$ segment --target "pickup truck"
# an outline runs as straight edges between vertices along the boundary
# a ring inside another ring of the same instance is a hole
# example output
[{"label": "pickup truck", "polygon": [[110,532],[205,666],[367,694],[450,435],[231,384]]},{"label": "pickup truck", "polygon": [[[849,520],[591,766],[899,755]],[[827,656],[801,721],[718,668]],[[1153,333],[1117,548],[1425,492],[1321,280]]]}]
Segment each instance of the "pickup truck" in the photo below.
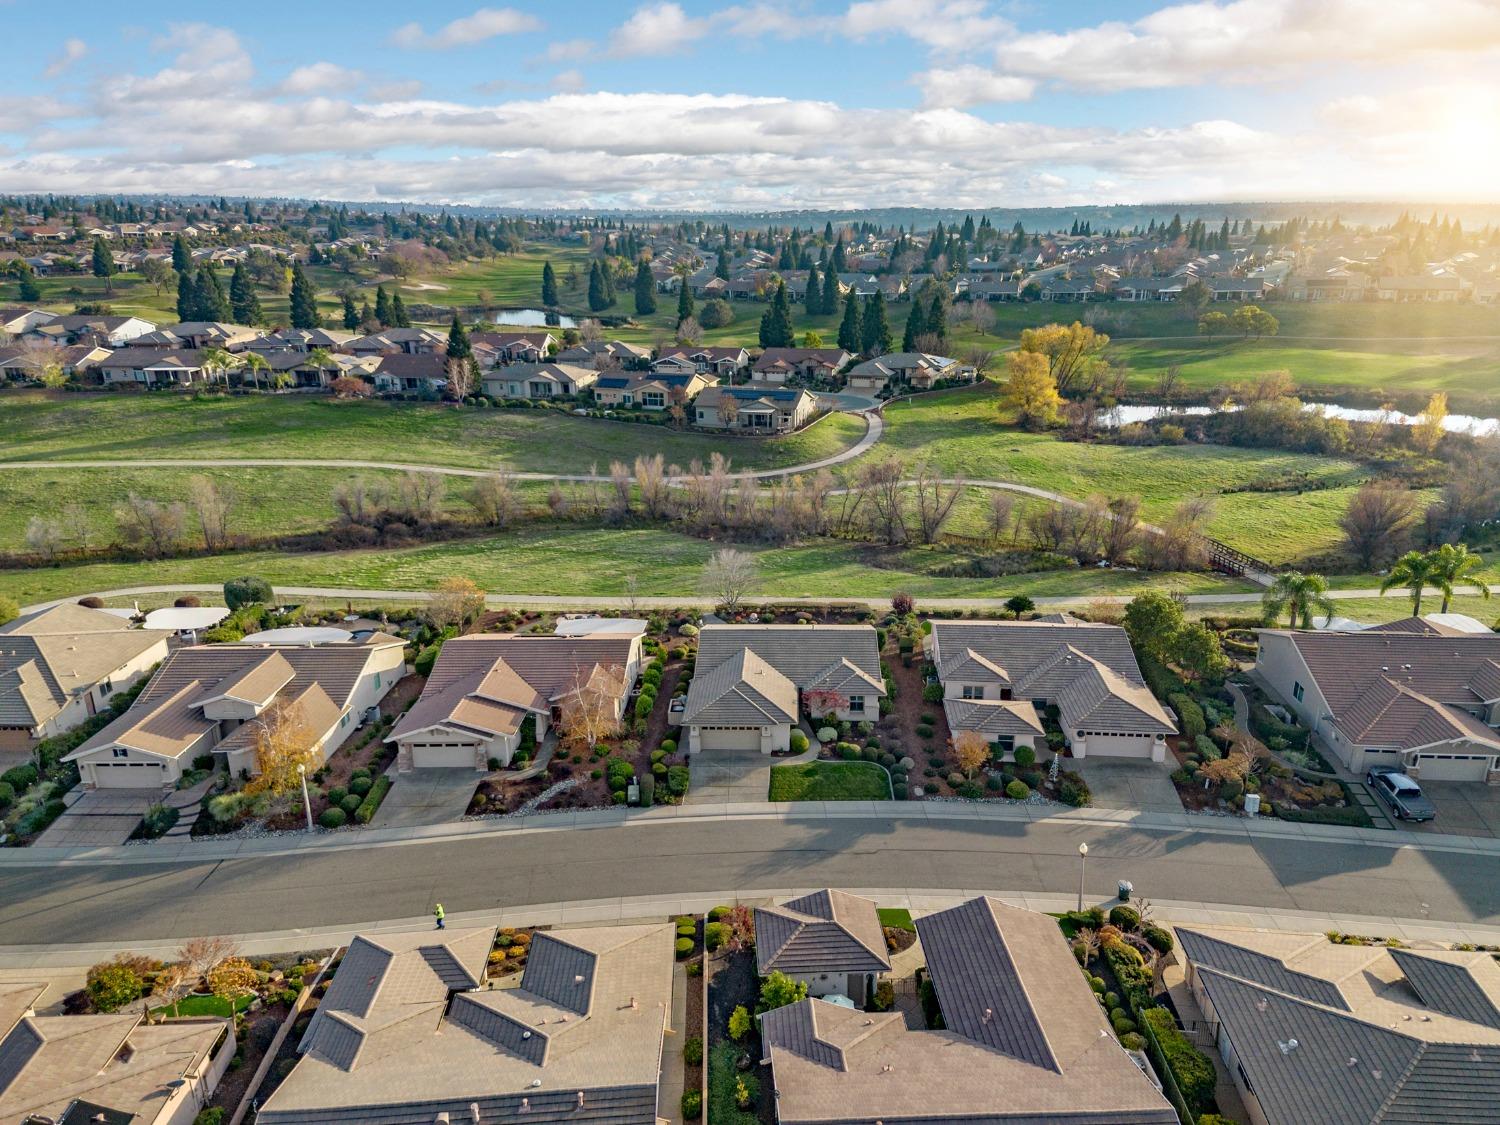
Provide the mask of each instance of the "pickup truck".
[{"label": "pickup truck", "polygon": [[1390,808],[1396,818],[1416,822],[1433,820],[1437,811],[1431,802],[1422,792],[1417,782],[1406,774],[1392,767],[1375,767],[1368,771],[1366,777],[1367,784]]}]

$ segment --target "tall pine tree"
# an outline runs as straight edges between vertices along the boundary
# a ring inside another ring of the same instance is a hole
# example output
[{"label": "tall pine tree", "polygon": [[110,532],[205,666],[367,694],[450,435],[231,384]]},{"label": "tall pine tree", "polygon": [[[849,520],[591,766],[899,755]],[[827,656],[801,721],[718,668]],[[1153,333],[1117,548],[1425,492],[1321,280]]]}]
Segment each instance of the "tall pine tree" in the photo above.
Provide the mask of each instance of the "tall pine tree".
[{"label": "tall pine tree", "polygon": [[[637,315],[648,316],[657,312],[656,289],[654,280],[649,266],[644,258],[638,262],[634,286],[634,302]],[[687,277],[680,280],[684,290],[688,287]]]},{"label": "tall pine tree", "polygon": [[587,300],[590,310],[596,312],[601,311],[608,307],[608,299],[606,294],[602,272],[597,259],[592,262],[589,276]]},{"label": "tall pine tree", "polygon": [[[256,292],[242,261],[236,263],[230,282],[229,296],[231,313],[234,323],[245,325],[257,325],[262,322],[263,316]],[[346,292],[345,297],[347,321],[347,311],[352,309],[352,300]]]},{"label": "tall pine tree", "polygon": [[377,287],[374,309],[374,317],[381,327],[390,327],[395,325],[389,294],[382,285]]},{"label": "tall pine tree", "polygon": [[806,285],[805,302],[805,311],[810,318],[820,315],[823,311],[822,300],[822,278],[815,263],[810,268]]},{"label": "tall pine tree", "polygon": [[113,294],[112,278],[118,272],[113,254],[102,236],[97,236],[93,239],[91,268],[93,276],[104,280],[106,294]]},{"label": "tall pine tree", "polygon": [[[355,331],[360,327],[361,316],[350,292],[345,291],[342,296],[342,318],[343,326],[346,331]],[[233,285],[231,285],[231,295],[233,292]]]},{"label": "tall pine tree", "polygon": [[845,300],[843,315],[838,331],[837,342],[840,348],[851,353],[858,353],[862,347],[862,330],[859,300],[852,288]]},{"label": "tall pine tree", "polygon": [[192,272],[192,260],[190,252],[185,240],[180,232],[174,238],[172,250],[172,262],[173,268],[179,275]]},{"label": "tall pine tree", "polygon": [[406,310],[403,299],[399,293],[395,293],[392,298],[391,303],[392,327],[411,328],[411,323],[410,317]]},{"label": "tall pine tree", "polygon": [[685,280],[679,289],[677,312],[677,322],[679,326],[686,320],[694,316],[695,304],[690,285]]},{"label": "tall pine tree", "polygon": [[863,352],[871,356],[883,355],[890,351],[892,343],[892,335],[887,316],[883,293],[877,290],[867,301],[861,317],[861,331]]},{"label": "tall pine tree", "polygon": [[218,280],[216,272],[212,267],[206,265],[196,272],[193,289],[193,303],[191,319],[196,321],[227,322],[232,318],[229,303]]},{"label": "tall pine tree", "polygon": [[784,282],[779,282],[770,306],[761,318],[759,336],[760,345],[764,348],[775,347],[793,347],[795,342],[794,329],[791,318],[790,307]]},{"label": "tall pine tree", "polygon": [[321,317],[317,308],[315,290],[302,271],[300,262],[293,262],[290,296],[290,314],[291,326],[295,328],[314,329],[322,326]]},{"label": "tall pine tree", "polygon": [[559,302],[556,275],[551,262],[547,261],[543,265],[541,287],[541,300],[544,308],[552,308],[557,306]]},{"label": "tall pine tree", "polygon": [[823,274],[823,286],[821,304],[821,309],[824,314],[831,314],[837,312],[840,306],[840,284],[836,273],[830,263]]},{"label": "tall pine tree", "polygon": [[906,322],[903,337],[902,346],[903,352],[915,352],[917,340],[927,332],[926,314],[920,296],[914,295],[912,299],[912,306]]},{"label": "tall pine tree", "polygon": [[937,337],[941,340],[946,338],[947,324],[947,312],[940,293],[934,293],[931,305],[926,320],[926,332]]},{"label": "tall pine tree", "polygon": [[451,359],[467,360],[472,358],[473,353],[469,336],[455,311],[450,326],[446,348],[446,355]]},{"label": "tall pine tree", "polygon": [[199,319],[196,315],[195,280],[193,272],[189,270],[178,274],[176,309],[178,321],[188,321]]}]

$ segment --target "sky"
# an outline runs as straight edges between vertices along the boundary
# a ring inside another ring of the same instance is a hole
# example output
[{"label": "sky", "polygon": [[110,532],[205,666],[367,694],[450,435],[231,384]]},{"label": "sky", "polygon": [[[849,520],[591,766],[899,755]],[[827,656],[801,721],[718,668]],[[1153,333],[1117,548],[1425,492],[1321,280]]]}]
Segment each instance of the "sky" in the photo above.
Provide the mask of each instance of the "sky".
[{"label": "sky", "polygon": [[517,0],[513,6],[271,0],[233,6],[76,1],[63,17],[41,0],[0,0],[14,46],[0,83],[0,191],[91,193],[188,193],[476,204],[541,209],[765,210],[790,208],[1067,206],[1176,200],[1330,200],[1335,199],[1500,202],[1500,0],[1214,0],[1166,4],[1144,0],[744,0],[730,4],[675,0]]}]

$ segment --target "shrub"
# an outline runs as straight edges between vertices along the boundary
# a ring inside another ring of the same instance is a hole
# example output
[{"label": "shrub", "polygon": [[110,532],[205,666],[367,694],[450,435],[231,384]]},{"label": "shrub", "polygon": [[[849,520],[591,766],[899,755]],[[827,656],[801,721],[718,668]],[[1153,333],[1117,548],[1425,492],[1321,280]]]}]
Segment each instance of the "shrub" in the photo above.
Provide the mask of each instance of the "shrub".
[{"label": "shrub", "polygon": [[692,938],[688,937],[678,937],[675,943],[675,949],[678,959],[684,959],[692,954],[695,944]]},{"label": "shrub", "polygon": [[1011,781],[1005,791],[1007,797],[1014,800],[1023,800],[1029,797],[1031,792],[1028,786],[1023,782],[1019,780]]},{"label": "shrub", "polygon": [[816,737],[820,744],[827,744],[834,741],[837,737],[837,731],[834,727],[822,726],[816,732]]},{"label": "shrub", "polygon": [[372,778],[372,770],[368,767],[363,766],[355,768],[351,772],[351,779],[368,778]]},{"label": "shrub", "polygon": [[88,596],[78,600],[77,604],[85,608],[100,609],[105,608],[103,599],[95,596]]},{"label": "shrub", "polygon": [[698,627],[690,623],[685,623],[677,628],[678,633],[683,636],[688,637],[692,637],[698,635],[699,631]]},{"label": "shrub", "polygon": [[795,729],[790,733],[789,744],[789,748],[793,753],[800,754],[806,752],[809,747],[809,740],[806,734],[800,729]]},{"label": "shrub", "polygon": [[1103,995],[1106,989],[1106,983],[1101,977],[1095,976],[1090,976],[1089,983],[1091,990],[1098,995]]},{"label": "shrub", "polygon": [[721,905],[713,908],[708,912],[707,917],[709,921],[716,922],[721,920],[732,912],[733,908],[727,905]]},{"label": "shrub", "polygon": [[924,702],[933,703],[940,703],[944,697],[944,689],[942,683],[927,683],[923,689],[923,698]]},{"label": "shrub", "polygon": [[950,787],[956,788],[964,784],[966,780],[965,776],[960,772],[955,771],[948,774],[945,779]]},{"label": "shrub", "polygon": [[[326,829],[336,829],[345,826],[348,821],[348,814],[342,807],[331,807],[321,812],[317,822]],[[359,801],[356,797],[356,809]]]},{"label": "shrub", "polygon": [[733,1010],[728,1021],[728,1033],[733,1040],[740,1041],[752,1026],[750,1014],[744,1005],[738,1005]]},{"label": "shrub", "polygon": [[680,797],[686,794],[689,788],[690,778],[689,769],[685,766],[677,765],[669,768],[667,776],[667,784],[669,792],[674,796]]},{"label": "shrub", "polygon": [[703,1042],[701,1037],[693,1036],[688,1038],[684,1045],[683,1051],[684,1059],[687,1063],[695,1065],[702,1062],[703,1054]]},{"label": "shrub", "polygon": [[344,795],[346,796],[336,805],[347,815],[354,815],[362,803],[364,798],[359,794],[353,793]]},{"label": "shrub", "polygon": [[638,779],[639,795],[639,803],[641,807],[651,807],[655,801],[655,774],[645,774]]},{"label": "shrub", "polygon": [[226,606],[233,612],[247,605],[270,604],[274,596],[270,583],[263,579],[255,576],[241,576],[224,582],[223,592]]},{"label": "shrub", "polygon": [[349,787],[349,793],[362,797],[370,792],[374,783],[369,776],[356,776],[351,779]]},{"label": "shrub", "polygon": [[327,791],[327,798],[330,803],[335,805],[340,804],[349,791],[340,786],[332,786]]},{"label": "shrub", "polygon": [[422,676],[430,676],[439,652],[439,645],[432,645],[422,650],[413,661],[414,672]]},{"label": "shrub", "polygon": [[140,975],[131,966],[115,961],[92,966],[87,975],[86,990],[95,1009],[102,1013],[111,1013],[140,997],[144,989],[144,983]]},{"label": "shrub", "polygon": [[1172,934],[1164,928],[1148,924],[1142,932],[1142,936],[1156,951],[1164,955],[1171,952],[1174,947],[1174,940]]},{"label": "shrub", "polygon": [[1015,748],[1013,752],[1014,760],[1018,767],[1028,767],[1034,765],[1036,761],[1036,750],[1029,746],[1022,745]]},{"label": "shrub", "polygon": [[705,925],[704,935],[705,947],[710,952],[714,951],[721,947],[730,937],[730,928],[728,924],[723,922],[710,922]]},{"label": "shrub", "polygon": [[14,787],[9,782],[0,782],[0,811],[6,808],[13,802],[15,795]]},{"label": "shrub", "polygon": [[1164,1061],[1175,1079],[1179,1090],[1191,1109],[1197,1112],[1213,1104],[1216,1075],[1211,1060],[1184,1037],[1169,1010],[1160,1007],[1147,1009],[1139,1015],[1148,1024]]},{"label": "shrub", "polygon": [[676,928],[677,936],[693,938],[696,934],[696,923],[690,919],[679,922]]},{"label": "shrub", "polygon": [[1207,727],[1204,712],[1197,702],[1185,693],[1178,692],[1170,695],[1168,701],[1179,716],[1183,735],[1191,740],[1206,733]]},{"label": "shrub", "polygon": [[0,775],[0,780],[9,785],[17,792],[23,792],[38,781],[38,774],[37,767],[33,764],[27,763],[10,768]]},{"label": "shrub", "polygon": [[391,780],[387,775],[383,775],[375,781],[354,815],[357,821],[362,824],[368,824],[391,786]]},{"label": "shrub", "polygon": [[193,1125],[223,1125],[227,1111],[221,1107],[209,1107],[200,1111],[194,1119]]},{"label": "shrub", "polygon": [[1199,734],[1194,740],[1194,745],[1196,752],[1202,755],[1204,761],[1210,761],[1219,760],[1223,755],[1215,742],[1209,736]]},{"label": "shrub", "polygon": [[916,727],[916,732],[919,737],[925,740],[931,739],[934,735],[934,728],[930,725],[923,724]]},{"label": "shrub", "polygon": [[1059,796],[1064,803],[1074,807],[1086,807],[1091,804],[1092,798],[1091,790],[1079,775],[1064,777],[1059,787]]},{"label": "shrub", "polygon": [[177,823],[181,812],[176,808],[159,802],[148,807],[142,819],[144,833],[147,838],[157,838],[163,835]]},{"label": "shrub", "polygon": [[1136,1032],[1138,1025],[1122,1012],[1117,1016],[1111,1015],[1111,1024],[1117,1036],[1126,1034]]},{"label": "shrub", "polygon": [[761,982],[758,1011],[765,1012],[799,1002],[807,996],[808,986],[805,981],[797,981],[778,970],[775,970]]},{"label": "shrub", "polygon": [[702,1114],[702,1095],[700,1090],[696,1089],[684,1090],[681,1099],[681,1107],[682,1117],[686,1120],[698,1120]]},{"label": "shrub", "polygon": [[[1132,1051],[1143,1051],[1146,1045],[1144,1037],[1137,1032],[1131,1031],[1120,1036],[1120,1044],[1124,1049]],[[1200,1125],[1204,1119],[1200,1119]]]},{"label": "shrub", "polygon": [[678,748],[678,742],[674,739],[668,738],[662,740],[658,748],[668,755],[675,753]]},{"label": "shrub", "polygon": [[1124,931],[1133,931],[1140,925],[1140,913],[1135,909],[1126,905],[1120,905],[1111,909],[1108,916],[1110,924]]},{"label": "shrub", "polygon": [[1219,796],[1226,801],[1233,801],[1243,793],[1243,786],[1239,781],[1232,779],[1226,779],[1219,785]]}]

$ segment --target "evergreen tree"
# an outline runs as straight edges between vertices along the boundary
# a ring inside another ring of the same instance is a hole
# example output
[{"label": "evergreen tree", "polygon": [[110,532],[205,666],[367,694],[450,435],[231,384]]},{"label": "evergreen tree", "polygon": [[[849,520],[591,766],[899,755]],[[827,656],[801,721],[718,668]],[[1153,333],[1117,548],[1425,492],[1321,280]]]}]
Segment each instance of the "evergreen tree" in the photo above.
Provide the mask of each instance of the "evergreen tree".
[{"label": "evergreen tree", "polygon": [[544,308],[552,308],[558,305],[558,294],[556,277],[554,269],[550,261],[546,261],[543,265],[541,287],[541,300]]},{"label": "evergreen tree", "polygon": [[890,351],[893,343],[891,330],[889,325],[883,293],[877,291],[868,298],[861,319],[862,348],[865,353],[872,356],[882,355]]},{"label": "evergreen tree", "polygon": [[20,274],[18,295],[22,302],[30,303],[40,301],[41,297],[41,292],[32,270],[28,267]]},{"label": "evergreen tree", "polygon": [[[262,322],[263,316],[256,292],[242,261],[236,263],[231,277],[229,293],[231,315],[234,323],[246,325],[256,325]],[[347,310],[352,308],[352,299],[346,293],[345,297],[347,322]]]},{"label": "evergreen tree", "polygon": [[293,262],[290,296],[290,314],[291,326],[295,328],[313,329],[321,327],[321,317],[317,308],[315,290],[304,274],[300,263]]},{"label": "evergreen tree", "polygon": [[794,329],[792,322],[789,303],[784,282],[779,282],[770,306],[762,316],[759,335],[761,347],[793,347],[795,342]]},{"label": "evergreen tree", "polygon": [[118,270],[113,254],[102,236],[96,236],[93,241],[92,252],[92,275],[105,281],[105,290],[107,294],[112,294],[112,278]]},{"label": "evergreen tree", "polygon": [[835,273],[846,272],[848,267],[844,242],[841,236],[834,245],[832,256],[832,268]]},{"label": "evergreen tree", "polygon": [[403,299],[399,293],[394,293],[391,302],[391,311],[393,322],[392,327],[410,328],[412,323],[406,310]]},{"label": "evergreen tree", "polygon": [[608,303],[600,264],[596,258],[591,265],[588,286],[588,304],[591,311],[599,312],[608,307]]},{"label": "evergreen tree", "polygon": [[920,298],[914,295],[912,299],[912,307],[906,322],[903,337],[902,348],[904,352],[915,352],[917,339],[927,332],[926,314]]},{"label": "evergreen tree", "polygon": [[823,311],[822,300],[822,278],[815,263],[810,266],[805,295],[805,311],[810,318],[820,315]]},{"label": "evergreen tree", "polygon": [[213,268],[206,266],[196,272],[193,289],[192,320],[226,322],[231,319],[230,306]]},{"label": "evergreen tree", "polygon": [[[342,297],[342,310],[343,326],[346,331],[354,331],[358,329],[361,322],[361,315],[354,302],[352,294],[346,291]],[[230,291],[233,292],[233,284]]]},{"label": "evergreen tree", "polygon": [[[657,309],[655,282],[646,260],[642,258],[638,263],[635,280],[634,291],[635,310],[638,315],[647,316],[655,313]],[[683,289],[689,288],[688,281],[685,277],[680,280]]]},{"label": "evergreen tree", "polygon": [[178,321],[188,321],[198,319],[195,312],[196,307],[195,290],[195,278],[191,271],[178,273],[176,309]]},{"label": "evergreen tree", "polygon": [[789,271],[795,268],[796,262],[792,252],[790,239],[782,244],[777,269],[783,272]]},{"label": "evergreen tree", "polygon": [[946,338],[946,308],[943,302],[941,293],[934,293],[931,307],[926,319],[926,332],[942,339]]},{"label": "evergreen tree", "polygon": [[192,272],[192,260],[190,252],[185,240],[180,232],[174,238],[172,250],[172,262],[173,268],[179,275]]},{"label": "evergreen tree", "polygon": [[680,325],[686,320],[694,316],[695,304],[690,285],[686,284],[686,278],[679,290],[676,324]]},{"label": "evergreen tree", "polygon": [[606,305],[606,307],[612,307],[618,302],[612,268],[611,268],[607,259],[600,262],[600,273]]},{"label": "evergreen tree", "polygon": [[840,308],[840,284],[836,273],[830,262],[824,270],[822,296],[820,304],[823,314],[832,314]]},{"label": "evergreen tree", "polygon": [[389,295],[382,285],[377,287],[374,309],[374,317],[381,327],[389,327],[395,324]]},{"label": "evergreen tree", "polygon": [[446,348],[446,355],[451,359],[472,360],[473,353],[469,336],[455,311],[450,326]]},{"label": "evergreen tree", "polygon": [[862,330],[859,300],[852,288],[845,298],[844,310],[837,337],[839,347],[851,353],[858,353],[862,348]]},{"label": "evergreen tree", "polygon": [[723,280],[728,281],[730,276],[729,271],[729,264],[731,253],[727,240],[716,256],[714,275]]},{"label": "evergreen tree", "polygon": [[971,215],[966,215],[961,231],[960,238],[963,243],[972,243],[975,238],[975,225]]}]

